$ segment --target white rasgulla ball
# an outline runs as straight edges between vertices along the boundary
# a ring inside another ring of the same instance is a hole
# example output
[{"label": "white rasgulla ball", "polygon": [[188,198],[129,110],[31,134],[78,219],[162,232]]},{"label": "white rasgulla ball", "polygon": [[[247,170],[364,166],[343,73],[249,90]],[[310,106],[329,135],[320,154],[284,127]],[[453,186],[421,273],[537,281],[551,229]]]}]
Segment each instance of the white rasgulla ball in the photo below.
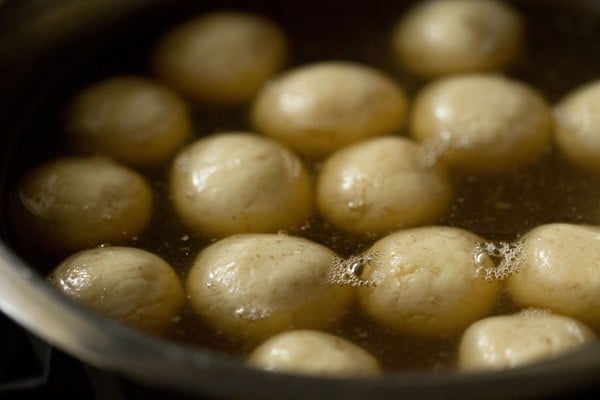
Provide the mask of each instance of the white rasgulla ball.
[{"label": "white rasgulla ball", "polygon": [[600,328],[600,227],[583,225],[559,223],[551,223],[536,227],[523,235],[524,251],[525,255],[518,266],[517,272],[508,278],[507,286],[512,299],[521,306],[543,308],[581,321],[594,329]]},{"label": "white rasgulla ball", "polygon": [[317,184],[317,203],[320,213],[332,224],[343,230],[358,234],[380,234],[401,228],[405,228],[433,223],[448,209],[452,196],[451,183],[444,167],[439,165],[428,165],[421,148],[417,143],[407,138],[387,136],[363,141],[337,151],[326,159],[319,174]]},{"label": "white rasgulla ball", "polygon": [[393,49],[400,62],[413,72],[425,77],[433,77],[449,74],[490,71],[503,69],[510,65],[518,56],[522,47],[523,37],[523,22],[521,16],[504,2],[489,0],[474,1],[470,0],[433,0],[418,3],[404,15],[397,23],[392,34]]},{"label": "white rasgulla ball", "polygon": [[239,103],[250,100],[264,83],[284,66],[287,60],[288,46],[286,34],[274,22],[264,17],[250,13],[226,11],[216,11],[211,13],[203,14],[182,23],[165,34],[157,44],[152,63],[157,75],[174,88],[189,97],[201,102],[221,104],[232,104]]},{"label": "white rasgulla ball", "polygon": [[[358,289],[358,300],[365,312],[375,320],[402,333],[432,337],[443,337],[459,333],[473,322],[488,315],[498,303],[501,285],[499,281],[485,281],[477,271],[479,266],[475,259],[476,245],[485,241],[481,237],[463,229],[441,226],[430,226],[399,231],[379,239],[365,253],[365,264],[361,279],[370,283]],[[485,255],[478,263],[486,262],[491,265],[491,260]]]},{"label": "white rasgulla ball", "polygon": [[153,166],[170,158],[191,134],[191,123],[186,104],[177,94],[170,89],[152,80],[134,76],[117,76],[95,83],[85,88],[75,96],[68,110],[66,118],[66,128],[73,145],[79,150],[89,154],[105,155],[125,164],[136,166]]},{"label": "white rasgulla ball", "polygon": [[292,329],[320,329],[339,322],[351,305],[354,298],[354,288],[330,283],[331,270],[338,257],[334,252],[319,244],[303,238],[274,234],[243,234],[231,236],[216,242],[200,252],[192,266],[187,279],[186,287],[192,309],[218,331],[230,336],[262,341],[275,334]]},{"label": "white rasgulla ball", "polygon": [[258,94],[253,106],[252,119],[256,130],[285,144],[303,154],[320,157],[340,148],[363,139],[391,133],[401,129],[407,113],[407,100],[403,90],[395,81],[382,72],[370,66],[351,62],[330,61],[304,65],[287,71],[271,80]]},{"label": "white rasgulla ball", "polygon": [[62,261],[49,275],[49,279],[60,291],[77,301],[108,317],[146,331],[157,333],[163,333],[171,326],[184,305],[184,293],[181,281],[173,269],[165,260],[150,252],[132,247],[109,247],[84,250],[74,254]]},{"label": "white rasgulla ball", "polygon": [[555,140],[559,149],[571,163],[593,171],[600,172],[600,80],[583,85],[567,94],[554,108],[555,124]]},{"label": "white rasgulla ball", "polygon": [[462,336],[459,347],[458,363],[460,370],[471,371],[484,371],[509,369],[538,362],[559,356],[580,348],[584,345],[596,342],[596,335],[585,325],[574,319],[538,310],[526,310],[517,314],[488,317],[478,321],[469,326]]},{"label": "white rasgulla ball", "polygon": [[209,237],[222,237],[237,233],[256,233],[295,229],[307,221],[313,210],[313,194],[312,181],[303,163],[297,155],[273,140],[249,133],[239,132],[228,132],[202,138],[181,150],[174,160],[171,170],[171,197],[176,210],[184,223],[196,232]]},{"label": "white rasgulla ball", "polygon": [[131,169],[106,158],[96,157],[65,157],[46,162],[30,171],[18,182],[13,194],[13,219],[15,228],[23,243],[33,243],[52,252],[67,253],[107,243],[114,244],[122,243],[142,232],[148,224],[153,210],[153,195],[149,185],[143,176]]},{"label": "white rasgulla ball", "polygon": [[278,334],[268,339],[255,349],[249,356],[247,362],[251,366],[269,371],[309,375],[350,377],[375,376],[381,374],[381,367],[377,359],[367,351],[355,344],[341,337],[332,334],[311,330],[296,330]]},{"label": "white rasgulla ball", "polygon": [[433,152],[438,152],[440,158],[451,167],[469,172],[486,173],[500,173],[513,171],[538,160],[550,150],[553,124],[551,110],[545,99],[533,88],[522,82],[501,76],[473,74],[441,78],[432,82],[418,93],[414,105],[411,123],[411,135],[431,148]]}]

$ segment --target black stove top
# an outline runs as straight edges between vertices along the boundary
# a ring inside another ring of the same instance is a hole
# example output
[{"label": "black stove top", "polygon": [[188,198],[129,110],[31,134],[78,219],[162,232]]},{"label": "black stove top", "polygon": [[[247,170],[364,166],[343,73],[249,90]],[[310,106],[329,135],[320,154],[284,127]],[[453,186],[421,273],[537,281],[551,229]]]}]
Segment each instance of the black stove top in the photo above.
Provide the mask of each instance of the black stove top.
[{"label": "black stove top", "polygon": [[92,367],[49,345],[16,324],[0,312],[0,400],[20,400],[56,398],[62,400],[195,400],[210,400],[206,398],[190,397],[179,394],[162,392],[153,388],[146,388],[110,373]]},{"label": "black stove top", "polygon": [[1,314],[0,317],[0,399],[33,399],[51,395],[55,395],[67,400],[78,398],[83,399],[93,399],[97,398],[94,394],[88,376],[80,363],[53,348],[29,333]]}]

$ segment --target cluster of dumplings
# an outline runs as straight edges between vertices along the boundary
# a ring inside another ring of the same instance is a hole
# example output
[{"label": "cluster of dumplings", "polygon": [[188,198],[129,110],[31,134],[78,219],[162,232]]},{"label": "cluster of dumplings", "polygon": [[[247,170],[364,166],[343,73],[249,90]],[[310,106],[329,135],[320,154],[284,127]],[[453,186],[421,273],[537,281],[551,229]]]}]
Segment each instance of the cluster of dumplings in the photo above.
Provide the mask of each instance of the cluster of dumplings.
[{"label": "cluster of dumplings", "polygon": [[[265,17],[233,11],[204,14],[166,33],[150,58],[154,76],[117,76],[92,84],[73,97],[65,127],[74,154],[36,167],[20,180],[12,198],[15,229],[20,239],[65,256],[48,278],[58,289],[109,317],[159,335],[172,328],[186,306],[222,335],[242,338],[255,346],[248,358],[249,365],[274,371],[341,376],[381,374],[383,369],[376,357],[355,343],[327,331],[358,306],[375,322],[402,334],[433,338],[461,336],[456,365],[467,372],[511,368],[557,355],[595,341],[600,327],[600,226],[554,223],[537,227],[520,237],[522,255],[506,280],[486,280],[477,272],[481,267],[494,268],[495,258],[475,251],[487,239],[457,226],[436,225],[455,199],[450,172],[470,174],[508,174],[537,162],[555,146],[574,165],[600,172],[600,80],[576,89],[556,105],[550,105],[536,88],[501,73],[519,56],[525,38],[521,16],[499,1],[435,0],[420,2],[399,19],[391,35],[390,57],[397,57],[399,65],[428,82],[412,99],[394,78],[372,66],[344,60],[288,66],[290,46],[284,30]],[[211,240],[182,274],[157,254],[123,244],[148,229],[158,200],[143,171],[167,165],[170,205],[189,233]],[[251,129],[197,135],[188,106],[192,103],[226,107],[247,103]],[[298,235],[313,218],[320,218],[341,232],[373,243],[357,255],[361,262],[351,264],[326,246]],[[524,311],[511,315],[492,315],[504,290]],[[350,267],[360,284],[340,273],[340,265]]]}]

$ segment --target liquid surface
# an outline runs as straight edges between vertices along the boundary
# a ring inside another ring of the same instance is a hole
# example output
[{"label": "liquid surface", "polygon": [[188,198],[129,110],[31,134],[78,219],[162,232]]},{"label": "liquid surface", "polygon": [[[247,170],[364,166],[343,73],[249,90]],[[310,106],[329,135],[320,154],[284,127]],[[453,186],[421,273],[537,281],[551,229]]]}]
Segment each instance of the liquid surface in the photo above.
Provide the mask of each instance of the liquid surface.
[{"label": "liquid surface", "polygon": [[[450,211],[438,224],[457,226],[478,234],[491,242],[479,249],[500,258],[513,250],[521,235],[533,227],[552,222],[600,224],[600,176],[569,166],[554,150],[537,164],[511,175],[489,177],[453,175],[455,195]],[[381,69],[396,79],[412,98],[425,82],[404,71],[391,56],[389,42],[392,26],[408,4],[389,10],[377,1],[372,8],[344,8],[332,1],[317,14],[298,13],[293,9],[260,10],[280,24],[292,40],[290,67],[316,61],[339,59],[363,62]],[[506,75],[531,83],[552,105],[572,89],[597,77],[600,64],[600,18],[589,12],[568,12],[561,9],[547,9],[535,2],[516,2],[517,9],[525,17],[527,49],[522,57]],[[48,145],[32,148],[25,139],[15,153],[24,161],[15,166],[15,177],[29,166],[72,151],[61,146],[60,106],[74,93],[86,84],[111,75],[125,73],[148,74],[147,58],[153,42],[169,25],[158,23],[144,40],[140,35],[102,47],[79,65],[63,91],[55,92],[38,120],[28,125],[28,135],[45,135]],[[407,369],[443,371],[454,367],[458,336],[435,340],[403,336],[375,324],[357,309],[331,330],[362,346],[378,358],[386,370],[403,370]],[[168,201],[168,163],[160,167],[142,171],[152,184],[158,205],[150,227],[126,244],[149,250],[170,262],[183,279],[198,251],[214,240],[199,237],[188,231],[179,221]],[[170,339],[243,357],[253,349],[237,339],[223,337],[212,331],[190,310],[185,309],[170,335]],[[358,277],[362,260],[354,257],[378,239],[358,240],[335,230],[316,218],[297,232],[288,232],[315,240],[328,246],[347,259],[346,268]],[[197,137],[225,130],[250,130],[247,106],[226,108],[193,106],[194,126]],[[55,265],[58,260],[27,255],[44,275]],[[493,313],[513,312],[518,309],[504,296]],[[186,14],[183,10],[170,16],[171,25],[182,19]],[[480,271],[483,278],[496,279],[485,268]],[[313,172],[318,170],[319,164],[306,160]],[[13,243],[17,249],[24,250],[23,244]],[[354,284],[361,285],[360,278]],[[506,274],[511,272],[508,264]]]}]

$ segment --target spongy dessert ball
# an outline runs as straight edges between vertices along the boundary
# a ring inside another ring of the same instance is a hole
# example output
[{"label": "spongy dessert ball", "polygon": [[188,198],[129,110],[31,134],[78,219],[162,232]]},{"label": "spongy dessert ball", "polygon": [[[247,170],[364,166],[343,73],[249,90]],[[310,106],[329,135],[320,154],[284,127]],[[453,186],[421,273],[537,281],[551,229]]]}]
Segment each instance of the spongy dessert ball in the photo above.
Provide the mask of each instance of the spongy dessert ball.
[{"label": "spongy dessert ball", "polygon": [[398,229],[433,223],[448,209],[452,195],[452,188],[444,167],[439,165],[428,165],[426,157],[417,143],[407,138],[388,136],[363,141],[337,151],[327,158],[318,177],[317,188],[317,202],[319,211],[327,220],[340,229],[357,234],[381,234]]},{"label": "spongy dessert ball", "polygon": [[381,367],[377,359],[367,351],[353,343],[341,337],[332,334],[311,330],[294,330],[273,336],[256,348],[250,355],[247,361],[250,366],[271,371],[309,375],[349,377],[354,376],[375,376],[381,374]]},{"label": "spongy dessert ball", "polygon": [[313,192],[311,179],[304,165],[297,155],[275,141],[254,134],[241,132],[227,132],[199,139],[181,151],[174,160],[171,171],[171,193],[175,208],[184,223],[196,232],[209,237],[222,237],[236,233],[259,232],[273,232],[298,228],[310,217],[313,207]]},{"label": "spongy dessert ball", "polygon": [[271,80],[258,94],[253,106],[252,119],[256,130],[268,136],[276,139],[305,155],[320,157],[349,144],[371,137],[379,136],[397,131],[402,127],[406,115],[407,101],[403,90],[394,80],[375,68],[358,63],[330,61],[304,65],[288,71]]},{"label": "spongy dessert ball", "polygon": [[[364,253],[366,262],[361,278],[370,283],[359,289],[358,296],[360,304],[367,314],[380,323],[402,333],[432,337],[442,337],[457,334],[473,322],[488,315],[492,311],[498,300],[501,286],[498,281],[487,281],[477,274],[478,264],[475,259],[475,248],[477,243],[483,243],[484,239],[468,231],[459,228],[440,226],[430,226],[399,231],[379,239]],[[492,265],[492,260],[485,255],[478,262]]]},{"label": "spongy dessert ball", "polygon": [[133,170],[108,159],[99,157],[66,157],[47,162],[33,169],[18,182],[12,197],[14,226],[22,243],[38,246],[38,250],[47,249],[51,253],[55,252],[64,254],[103,244],[119,244],[139,234],[147,225],[152,214],[153,196],[149,185],[141,175]]},{"label": "spongy dessert ball", "polygon": [[201,251],[195,260],[188,275],[186,285],[191,306],[204,320],[218,331],[233,337],[242,337],[252,341],[262,341],[275,334],[291,329],[321,329],[339,322],[350,306],[354,298],[353,288],[349,286],[335,285],[328,281],[333,264],[338,258],[334,252],[319,244],[303,238],[274,234],[242,234],[227,237],[218,241]]},{"label": "spongy dessert ball", "polygon": [[66,129],[75,148],[88,154],[98,154],[110,157],[125,164],[135,166],[153,166],[170,158],[191,134],[191,124],[186,105],[179,95],[166,87],[152,80],[134,76],[117,76],[95,83],[81,90],[73,99],[66,116]]},{"label": "spongy dessert ball", "polygon": [[397,23],[392,34],[393,49],[400,62],[413,72],[424,77],[435,77],[447,74],[501,70],[510,65],[519,55],[523,40],[523,22],[521,16],[509,6],[501,1],[487,0],[478,1],[466,0],[431,0],[420,2],[406,13]]},{"label": "spongy dessert ball", "polygon": [[146,331],[154,333],[163,333],[171,326],[184,305],[184,293],[181,281],[170,265],[164,260],[151,252],[131,247],[109,247],[84,250],[74,254],[63,260],[49,275],[50,281],[63,293],[77,301],[108,317]]},{"label": "spongy dessert ball", "polygon": [[478,321],[469,326],[462,336],[459,347],[458,362],[460,369],[467,371],[478,371],[501,370],[522,366],[563,355],[582,346],[597,341],[596,335],[585,325],[574,319],[538,310],[526,310],[517,314],[493,316]]},{"label": "spongy dessert ball", "polygon": [[157,76],[188,97],[200,102],[218,104],[236,104],[249,100],[269,78],[285,65],[287,57],[288,47],[286,35],[274,22],[262,16],[249,13],[226,11],[216,11],[211,13],[203,14],[184,22],[165,34],[157,43],[152,63]]},{"label": "spongy dessert ball", "polygon": [[532,87],[520,81],[500,76],[475,74],[441,78],[429,84],[416,96],[411,123],[411,135],[437,151],[442,160],[454,168],[464,172],[499,173],[513,171],[535,162],[548,152],[551,146],[551,137],[553,124],[551,111],[545,99]]},{"label": "spongy dessert ball", "polygon": [[596,172],[600,171],[600,80],[584,85],[567,94],[554,108],[555,124],[555,139],[557,146],[564,156],[573,164]]},{"label": "spongy dessert ball", "polygon": [[507,286],[512,299],[518,304],[524,307],[535,307],[549,309],[557,313],[577,319],[594,329],[600,328],[600,227],[594,226],[559,223],[552,223],[539,226],[526,233],[523,238],[525,256],[518,266],[517,272],[508,278]]}]

